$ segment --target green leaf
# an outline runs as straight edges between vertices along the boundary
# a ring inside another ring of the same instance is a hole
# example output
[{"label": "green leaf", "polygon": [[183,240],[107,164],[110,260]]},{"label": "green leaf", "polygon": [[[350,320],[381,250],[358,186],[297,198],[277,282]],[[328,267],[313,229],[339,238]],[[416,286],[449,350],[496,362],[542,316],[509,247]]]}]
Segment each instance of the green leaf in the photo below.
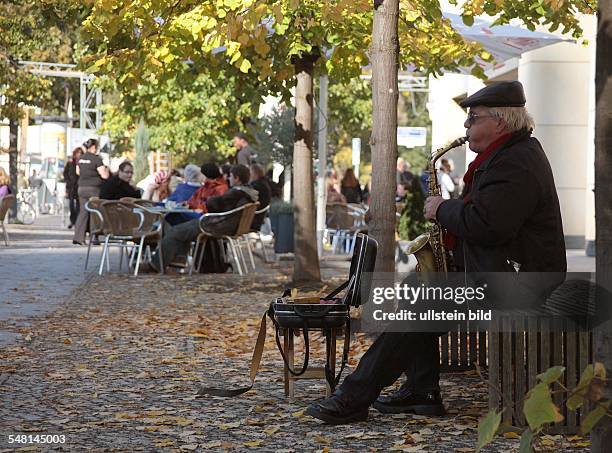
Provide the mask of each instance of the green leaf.
[{"label": "green leaf", "polygon": [[520,439],[519,452],[520,453],[532,453],[533,451],[532,445],[533,437],[534,437],[533,433],[530,429],[526,429],[522,434]]},{"label": "green leaf", "polygon": [[560,413],[558,408],[552,401],[550,389],[546,383],[541,383],[536,385],[533,389],[529,391],[523,410],[529,425],[532,431],[536,431],[547,423],[552,423],[562,421],[563,417]]},{"label": "green leaf", "polygon": [[230,60],[230,64],[232,64],[236,62],[242,55],[240,51],[238,49],[232,56]]},{"label": "green leaf", "polygon": [[414,10],[410,10],[405,13],[406,15],[406,20],[409,22],[413,22],[419,18],[421,16],[420,15],[419,11]]},{"label": "green leaf", "polygon": [[583,405],[586,392],[589,386],[595,375],[595,369],[593,365],[589,364],[583,371],[581,375],[580,380],[577,386],[573,391],[573,393],[567,401],[566,405],[569,410],[575,410],[579,408]]},{"label": "green leaf", "polygon": [[488,444],[492,441],[496,433],[501,421],[501,413],[497,413],[496,411],[490,411],[484,418],[480,420],[478,427],[478,442],[476,450],[478,451]]},{"label": "green leaf", "polygon": [[597,405],[597,407],[586,416],[582,422],[580,428],[581,433],[584,435],[588,434],[598,421],[603,417],[610,406],[611,401],[607,401]]},{"label": "green leaf", "polygon": [[563,374],[565,370],[565,367],[560,366],[556,366],[550,368],[543,373],[536,376],[542,382],[546,384],[550,384],[558,380]]},{"label": "green leaf", "polygon": [[245,59],[241,62],[239,69],[239,70],[244,73],[247,73],[251,67],[252,66],[249,60]]},{"label": "green leaf", "polygon": [[463,14],[462,19],[465,25],[470,26],[472,26],[474,23],[474,17],[470,14],[472,13],[464,13],[464,16]]},{"label": "green leaf", "polygon": [[593,370],[594,376],[595,376],[603,380],[607,379],[606,378],[606,369],[604,364],[600,362],[595,362]]},{"label": "green leaf", "polygon": [[228,7],[230,10],[234,10],[238,8],[239,7],[241,3],[240,0],[224,0],[224,5]]}]

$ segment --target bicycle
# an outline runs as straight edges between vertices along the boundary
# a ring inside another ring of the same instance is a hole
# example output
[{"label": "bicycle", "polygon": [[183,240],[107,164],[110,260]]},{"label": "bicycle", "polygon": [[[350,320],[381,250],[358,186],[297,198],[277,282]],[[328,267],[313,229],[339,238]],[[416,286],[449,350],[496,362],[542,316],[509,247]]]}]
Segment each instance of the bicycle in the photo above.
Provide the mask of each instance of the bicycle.
[{"label": "bicycle", "polygon": [[25,189],[17,193],[17,215],[16,213],[17,220],[23,224],[28,225],[32,224],[35,220],[37,215],[36,211],[32,203],[34,202],[34,194],[32,189]]}]

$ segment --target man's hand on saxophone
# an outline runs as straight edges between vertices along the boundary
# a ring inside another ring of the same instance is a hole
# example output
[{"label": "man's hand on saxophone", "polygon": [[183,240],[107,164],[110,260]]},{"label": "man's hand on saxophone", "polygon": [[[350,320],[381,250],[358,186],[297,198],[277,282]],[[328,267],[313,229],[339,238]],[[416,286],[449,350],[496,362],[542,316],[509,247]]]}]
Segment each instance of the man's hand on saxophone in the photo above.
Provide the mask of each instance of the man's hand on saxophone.
[{"label": "man's hand on saxophone", "polygon": [[431,220],[436,220],[437,211],[439,207],[445,200],[442,196],[431,196],[426,199],[424,207],[424,215],[426,219]]}]

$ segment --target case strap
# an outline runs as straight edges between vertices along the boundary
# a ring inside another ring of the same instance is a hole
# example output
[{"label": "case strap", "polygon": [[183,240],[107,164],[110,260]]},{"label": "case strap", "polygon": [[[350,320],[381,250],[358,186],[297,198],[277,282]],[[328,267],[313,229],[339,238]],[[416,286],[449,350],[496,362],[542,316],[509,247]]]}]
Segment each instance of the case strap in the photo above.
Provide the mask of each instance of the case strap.
[{"label": "case strap", "polygon": [[342,374],[347,364],[350,350],[350,337],[351,333],[350,322],[350,315],[348,315],[345,327],[343,352],[340,370],[336,376],[333,375],[329,366],[330,357],[335,356],[335,351],[331,351],[330,330],[326,330],[326,351],[325,374],[326,380],[332,392],[334,391],[340,380]]},{"label": "case strap", "polygon": [[202,397],[208,395],[226,397],[234,397],[242,394],[248,391],[253,387],[256,376],[259,369],[264,348],[266,332],[266,317],[269,315],[267,310],[262,317],[256,342],[251,361],[250,370],[250,385],[244,387],[233,389],[225,389],[201,386],[198,390],[197,397]]},{"label": "case strap", "polygon": [[[250,385],[233,389],[225,389],[213,387],[199,386],[196,397],[212,396],[227,397],[233,397],[238,396],[252,389],[259,369],[264,348],[266,332],[266,317],[270,316],[275,326],[275,335],[276,343],[284,363],[290,373],[295,376],[299,376],[305,373],[308,368],[309,360],[309,337],[307,320],[303,318],[304,322],[304,326],[302,330],[305,344],[304,361],[300,371],[295,371],[289,364],[287,358],[280,342],[280,328],[273,318],[273,311],[272,307],[263,314],[260,324],[259,330],[251,360],[249,377],[250,379]],[[345,326],[344,343],[341,367],[337,375],[333,375],[329,366],[330,356],[335,355],[335,351],[331,351],[330,337],[331,329],[325,329],[326,341],[325,379],[333,391],[338,384],[342,373],[348,361],[350,346],[350,314],[347,313],[347,318]],[[286,332],[287,335],[292,335],[292,332]],[[345,283],[348,285],[349,281]]]},{"label": "case strap", "polygon": [[[299,371],[295,371],[290,365],[281,345],[280,340],[280,330],[279,326],[275,322],[275,337],[277,346],[282,358],[284,363],[288,370],[292,375],[297,376],[303,375],[306,371],[308,367],[309,361],[309,337],[307,323],[306,319],[302,319],[304,320],[304,328],[300,330],[302,330],[304,339],[305,346],[304,359],[302,367]],[[290,330],[285,331],[285,335],[294,335]]]}]

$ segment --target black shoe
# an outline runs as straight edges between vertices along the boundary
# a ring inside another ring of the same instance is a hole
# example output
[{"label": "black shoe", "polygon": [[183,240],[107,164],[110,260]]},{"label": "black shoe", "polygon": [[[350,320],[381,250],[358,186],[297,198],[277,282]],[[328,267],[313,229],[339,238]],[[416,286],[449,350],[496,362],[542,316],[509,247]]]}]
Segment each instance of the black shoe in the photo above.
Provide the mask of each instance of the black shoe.
[{"label": "black shoe", "polygon": [[85,245],[85,243],[83,242],[78,241],[74,240],[72,240],[72,243],[75,245]]},{"label": "black shoe", "polygon": [[70,223],[72,224],[69,224],[67,228],[70,229],[72,229],[74,225],[75,224]]},{"label": "black shoe", "polygon": [[319,402],[310,404],[306,410],[306,414],[332,425],[337,425],[363,421],[367,420],[368,414],[368,407],[358,407],[352,406],[344,394],[335,394]]},{"label": "black shoe", "polygon": [[392,394],[387,396],[381,396],[374,402],[373,407],[382,413],[412,413],[420,415],[426,415],[437,416],[445,414],[445,409],[439,392],[435,391],[419,394],[414,393],[405,387],[402,387]]}]

